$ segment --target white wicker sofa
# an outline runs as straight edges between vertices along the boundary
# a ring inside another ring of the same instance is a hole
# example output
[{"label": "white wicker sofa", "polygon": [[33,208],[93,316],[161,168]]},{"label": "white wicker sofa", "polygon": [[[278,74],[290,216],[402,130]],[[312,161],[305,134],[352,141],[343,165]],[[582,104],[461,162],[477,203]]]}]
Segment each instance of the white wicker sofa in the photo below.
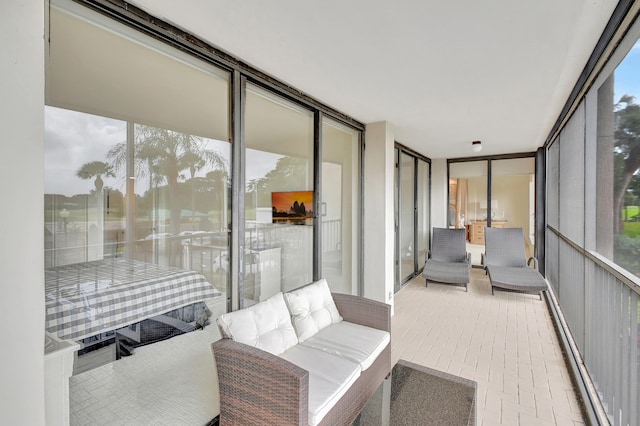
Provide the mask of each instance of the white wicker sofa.
[{"label": "white wicker sofa", "polygon": [[224,338],[212,344],[217,367],[220,390],[220,424],[337,425],[348,425],[352,423],[371,396],[391,371],[390,350],[390,305],[355,296],[331,293],[324,279],[294,291],[277,294],[265,301],[245,309],[222,315],[217,323]]}]

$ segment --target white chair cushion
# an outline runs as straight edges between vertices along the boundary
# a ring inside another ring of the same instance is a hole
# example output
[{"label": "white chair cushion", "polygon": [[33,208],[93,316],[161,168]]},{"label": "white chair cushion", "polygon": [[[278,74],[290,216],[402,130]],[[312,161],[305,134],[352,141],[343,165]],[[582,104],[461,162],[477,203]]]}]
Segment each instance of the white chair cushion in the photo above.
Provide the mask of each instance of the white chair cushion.
[{"label": "white chair cushion", "polygon": [[346,359],[308,347],[297,345],[279,356],[309,372],[309,412],[308,425],[317,425],[335,405],[359,377],[361,372],[360,366],[356,363]]},{"label": "white chair cushion", "polygon": [[290,315],[281,292],[266,300],[250,307],[222,315],[216,321],[225,334],[235,341],[259,348],[275,355],[279,355],[299,342],[292,324]]},{"label": "white chair cushion", "polygon": [[292,317],[294,327],[300,343],[312,336],[320,330],[332,324],[342,321],[342,317],[339,314],[325,278],[299,289],[284,294],[286,301]]},{"label": "white chair cushion", "polygon": [[347,358],[359,364],[363,371],[370,367],[390,341],[390,333],[369,327],[344,321],[331,325],[323,329],[310,338],[304,341],[303,346],[311,347],[332,354]]}]

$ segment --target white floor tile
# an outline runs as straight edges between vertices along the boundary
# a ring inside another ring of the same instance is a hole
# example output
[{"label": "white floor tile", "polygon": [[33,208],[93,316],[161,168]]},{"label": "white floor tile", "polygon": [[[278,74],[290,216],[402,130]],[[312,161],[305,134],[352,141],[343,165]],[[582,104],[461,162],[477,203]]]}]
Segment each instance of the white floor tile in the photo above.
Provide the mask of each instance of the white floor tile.
[{"label": "white floor tile", "polygon": [[[467,294],[456,287],[432,283],[426,288],[424,278],[418,277],[395,295],[394,316],[392,320],[392,362],[403,359],[475,380],[483,397],[478,404],[478,425],[512,424],[566,424],[568,418],[579,425],[582,421],[580,415],[572,412],[570,407],[578,406],[576,396],[566,381],[569,376],[564,363],[546,303],[531,295],[499,292],[492,295],[488,278],[482,270],[474,269]],[[567,396],[562,398],[551,397],[562,392]]]}]

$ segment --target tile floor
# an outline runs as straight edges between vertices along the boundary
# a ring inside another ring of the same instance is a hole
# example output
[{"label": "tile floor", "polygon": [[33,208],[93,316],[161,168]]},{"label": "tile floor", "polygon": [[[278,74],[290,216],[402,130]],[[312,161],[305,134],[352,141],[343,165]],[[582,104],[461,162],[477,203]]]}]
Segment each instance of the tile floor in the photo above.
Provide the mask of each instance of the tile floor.
[{"label": "tile floor", "polygon": [[464,288],[431,283],[426,288],[424,278],[418,277],[395,295],[394,316],[392,320],[392,362],[402,359],[476,381],[478,385],[477,406],[477,426],[514,425],[585,425],[545,300],[541,301],[534,295],[499,292],[492,296],[489,281],[483,270],[473,269],[468,294]]}]

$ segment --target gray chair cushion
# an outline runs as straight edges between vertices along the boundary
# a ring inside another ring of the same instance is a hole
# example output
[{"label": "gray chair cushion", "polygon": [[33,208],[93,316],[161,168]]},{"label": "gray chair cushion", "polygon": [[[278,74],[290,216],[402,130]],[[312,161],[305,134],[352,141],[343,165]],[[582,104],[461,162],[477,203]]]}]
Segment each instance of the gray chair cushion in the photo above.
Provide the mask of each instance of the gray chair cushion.
[{"label": "gray chair cushion", "polygon": [[433,228],[432,249],[431,259],[443,262],[466,262],[466,231],[462,229]]},{"label": "gray chair cushion", "polygon": [[527,293],[539,293],[547,289],[546,281],[538,271],[527,266],[524,244],[524,234],[522,228],[486,228],[485,237],[486,248],[484,261],[491,283],[493,293],[494,288],[505,290]]},{"label": "gray chair cushion", "polygon": [[546,282],[539,272],[529,267],[503,267],[494,265],[487,268],[492,287],[496,287],[514,291],[520,291],[524,292],[537,293],[541,291],[546,290],[547,286]]},{"label": "gray chair cushion", "polygon": [[442,262],[430,259],[426,262],[422,276],[430,281],[458,284],[467,284],[470,280],[470,276],[469,265],[466,261],[458,263],[446,262]]},{"label": "gray chair cushion", "polygon": [[485,261],[487,266],[491,265],[515,267],[526,267],[526,256],[524,246],[524,236],[522,228],[495,228],[487,227],[485,230]]},{"label": "gray chair cushion", "polygon": [[462,285],[466,286],[470,280],[470,265],[466,250],[466,231],[462,229],[433,228],[433,234],[431,254],[425,263],[422,275],[427,281],[433,281],[447,284]]}]

